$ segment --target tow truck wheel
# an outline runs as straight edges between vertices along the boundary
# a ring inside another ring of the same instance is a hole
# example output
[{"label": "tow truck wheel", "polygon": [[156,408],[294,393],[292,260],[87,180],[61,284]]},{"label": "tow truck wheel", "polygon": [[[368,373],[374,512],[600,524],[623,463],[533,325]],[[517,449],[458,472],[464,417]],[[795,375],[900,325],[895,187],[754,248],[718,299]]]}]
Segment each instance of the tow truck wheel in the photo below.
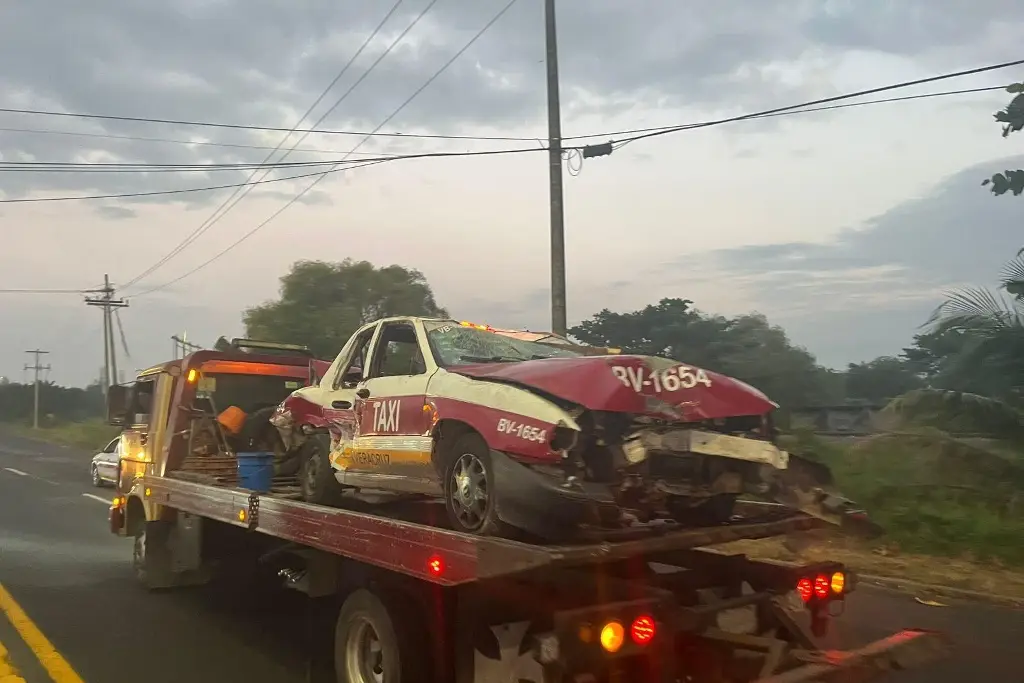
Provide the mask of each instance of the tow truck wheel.
[{"label": "tow truck wheel", "polygon": [[330,440],[327,435],[317,434],[308,437],[301,447],[297,456],[300,461],[299,479],[303,500],[310,503],[336,506],[340,501],[342,488],[336,479],[329,460]]},{"label": "tow truck wheel", "polygon": [[370,590],[361,589],[354,592],[345,600],[338,617],[335,633],[335,669],[337,681],[347,683],[420,683],[429,679],[431,668],[426,661],[427,649],[423,647],[425,627],[415,616],[397,611],[397,607],[391,610]]},{"label": "tow truck wheel", "polygon": [[498,518],[489,447],[477,433],[468,433],[458,438],[446,455],[444,473],[444,492],[446,507],[451,524],[458,531],[480,535],[498,535],[505,527]]}]

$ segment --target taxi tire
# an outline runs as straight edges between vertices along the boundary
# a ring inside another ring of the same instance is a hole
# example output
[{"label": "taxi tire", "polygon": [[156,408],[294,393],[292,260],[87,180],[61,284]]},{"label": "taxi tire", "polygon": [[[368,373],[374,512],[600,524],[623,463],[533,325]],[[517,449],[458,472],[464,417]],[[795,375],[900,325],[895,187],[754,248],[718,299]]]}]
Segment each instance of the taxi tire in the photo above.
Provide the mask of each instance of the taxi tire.
[{"label": "taxi tire", "polygon": [[[342,496],[343,486],[336,480],[330,461],[330,437],[324,434],[316,434],[308,437],[299,449],[297,456],[300,462],[299,469],[299,482],[303,500],[308,503],[332,506],[340,504]],[[315,471],[311,478],[309,469],[314,466],[311,462],[314,458],[318,460]],[[313,479],[311,488],[309,481]]]},{"label": "taxi tire", "polygon": [[431,639],[424,636],[426,625],[414,602],[379,596],[370,590],[363,588],[354,591],[346,598],[338,614],[335,630],[334,647],[334,663],[336,680],[363,683],[364,679],[348,677],[349,658],[353,652],[349,642],[355,630],[370,625],[380,646],[383,679],[391,683],[424,683],[430,679],[433,669],[429,660],[430,653],[427,644]]},{"label": "taxi tire", "polygon": [[[458,438],[445,455],[443,473],[443,488],[446,511],[453,529],[460,532],[483,536],[500,536],[510,529],[499,519],[493,470],[490,455],[490,450],[483,438],[475,432],[468,432]],[[481,524],[474,528],[465,527],[456,515],[453,502],[452,482],[454,471],[461,457],[466,454],[470,454],[476,457],[483,465],[488,496],[487,503]]]}]

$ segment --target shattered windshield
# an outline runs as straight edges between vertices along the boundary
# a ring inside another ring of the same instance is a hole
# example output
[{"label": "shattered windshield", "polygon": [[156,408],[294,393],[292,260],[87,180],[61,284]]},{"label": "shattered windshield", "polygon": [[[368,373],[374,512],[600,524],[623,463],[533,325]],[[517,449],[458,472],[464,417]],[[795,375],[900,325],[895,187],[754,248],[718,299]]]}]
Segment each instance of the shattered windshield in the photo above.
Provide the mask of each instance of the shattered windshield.
[{"label": "shattered windshield", "polygon": [[510,362],[559,357],[576,357],[582,355],[576,351],[551,345],[510,338],[487,330],[465,326],[453,321],[425,321],[425,327],[429,343],[438,364],[443,367],[464,364],[496,362]]}]

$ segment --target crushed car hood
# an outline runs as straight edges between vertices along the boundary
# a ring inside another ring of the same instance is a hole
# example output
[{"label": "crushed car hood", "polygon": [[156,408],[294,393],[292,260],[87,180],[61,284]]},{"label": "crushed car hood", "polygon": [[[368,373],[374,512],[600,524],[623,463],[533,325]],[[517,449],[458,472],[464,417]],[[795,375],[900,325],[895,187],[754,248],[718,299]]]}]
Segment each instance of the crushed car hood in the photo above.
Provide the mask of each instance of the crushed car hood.
[{"label": "crushed car hood", "polygon": [[[534,389],[593,410],[640,414],[658,418],[691,422],[735,416],[761,415],[779,407],[760,391],[738,380],[720,374],[657,357],[630,355],[615,355],[544,359],[526,361],[461,365],[447,368],[451,372],[480,380],[508,383]],[[696,382],[699,370],[703,381]]]}]

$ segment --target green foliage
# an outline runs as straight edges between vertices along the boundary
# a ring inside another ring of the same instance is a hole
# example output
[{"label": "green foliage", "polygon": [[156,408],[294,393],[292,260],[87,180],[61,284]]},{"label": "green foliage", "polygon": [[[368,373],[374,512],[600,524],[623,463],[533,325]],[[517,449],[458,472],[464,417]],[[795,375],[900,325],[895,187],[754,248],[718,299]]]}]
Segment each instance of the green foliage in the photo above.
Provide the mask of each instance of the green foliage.
[{"label": "green foliage", "polygon": [[971,393],[928,389],[920,389],[908,393],[893,400],[884,408],[880,416],[890,429],[905,429],[919,427],[932,427],[951,434],[969,434],[1016,442],[1024,444],[1024,413],[1005,402]]},{"label": "green foliage", "polygon": [[1016,257],[1006,264],[1001,275],[1000,291],[994,292],[982,287],[965,287],[950,293],[928,322],[931,338],[941,347],[942,355],[930,352],[921,354],[919,361],[933,362],[935,374],[942,379],[941,387],[973,392],[1014,401],[1022,401],[1024,388],[1024,257],[1020,251]]},{"label": "green foliage", "polygon": [[630,313],[614,313],[606,309],[568,331],[571,336],[587,344],[616,347],[634,353],[667,357],[713,370],[742,380],[760,389],[784,407],[836,402],[842,398],[842,380],[836,374],[818,365],[809,352],[792,344],[782,328],[771,325],[763,315],[751,314],[728,318],[701,313],[694,308],[692,300],[665,298],[658,303]]},{"label": "green foliage", "polygon": [[[998,112],[994,115],[996,121],[1003,124],[1002,129],[1002,137],[1007,137],[1012,133],[1021,131],[1024,126],[1024,82],[1012,84],[1006,88],[1007,92],[1015,95],[1005,109]],[[1001,173],[997,173],[982,182],[982,186],[989,186],[992,193],[998,197],[1009,192],[1016,196],[1024,194],[1024,168],[1014,170],[1006,170]]]},{"label": "green foliage", "polygon": [[845,390],[847,398],[876,402],[887,400],[923,386],[924,382],[913,364],[906,358],[883,356],[871,361],[848,365],[845,380]]},{"label": "green foliage", "polygon": [[[105,411],[105,404],[102,390],[97,383],[85,389],[62,387],[49,382],[42,382],[40,386],[40,412],[41,420],[52,420],[75,421],[103,415]],[[34,385],[9,382],[0,385],[0,422],[31,422],[34,403]]]},{"label": "green foliage", "polygon": [[265,303],[245,311],[243,320],[248,338],[307,345],[319,358],[333,358],[356,329],[364,323],[383,317],[395,315],[447,316],[447,312],[436,303],[431,290],[421,272],[394,265],[376,269],[370,262],[347,259],[339,264],[319,261],[301,261],[294,264],[290,272],[281,278],[280,297],[278,301]]}]

